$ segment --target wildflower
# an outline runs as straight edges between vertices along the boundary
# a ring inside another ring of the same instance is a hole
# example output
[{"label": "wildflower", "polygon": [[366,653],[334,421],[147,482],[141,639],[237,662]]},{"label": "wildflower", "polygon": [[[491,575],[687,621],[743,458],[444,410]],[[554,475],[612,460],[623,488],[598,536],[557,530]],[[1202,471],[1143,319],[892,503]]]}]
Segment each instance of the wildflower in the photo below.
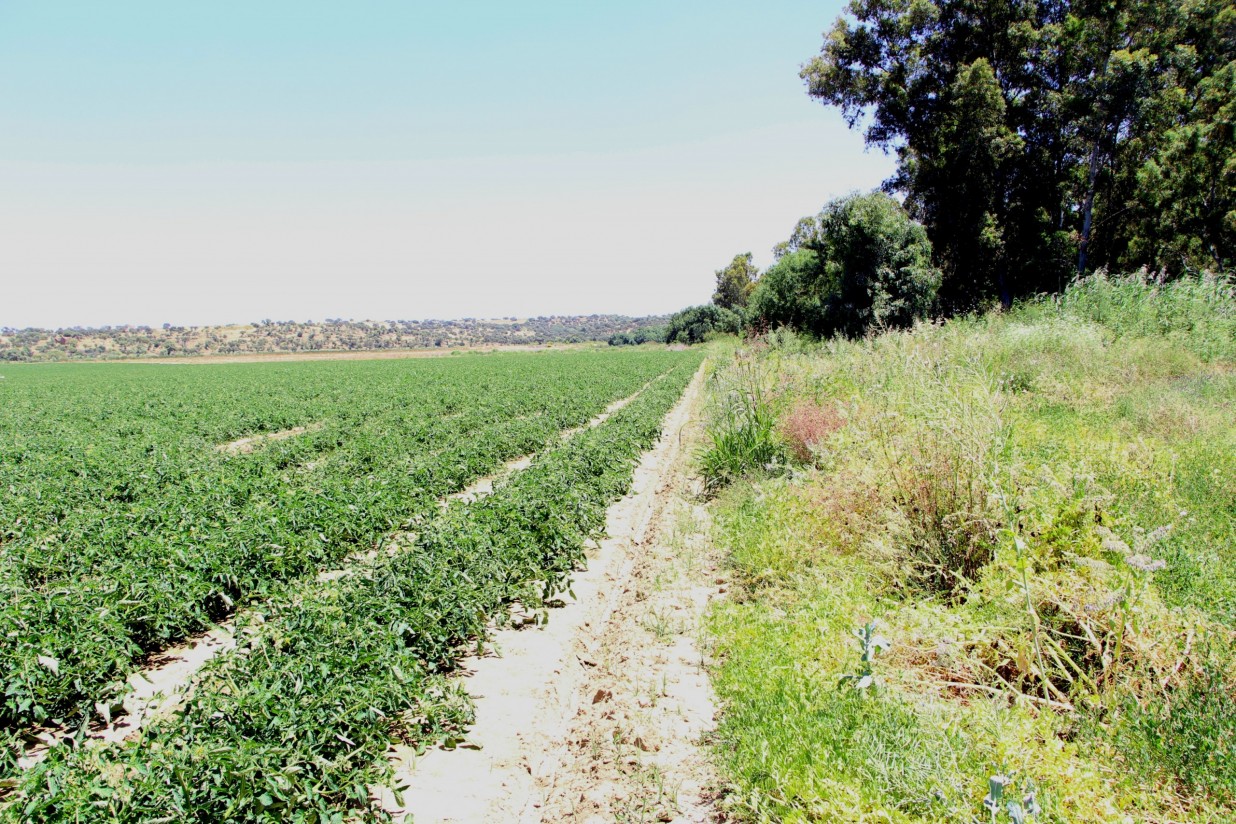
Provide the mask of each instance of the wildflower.
[{"label": "wildflower", "polygon": [[1104,551],[1119,554],[1127,554],[1131,551],[1129,546],[1107,527],[1099,526],[1097,531],[1101,539],[1101,547]]},{"label": "wildflower", "polygon": [[1152,559],[1147,555],[1139,553],[1126,558],[1126,563],[1133,568],[1146,573],[1152,573],[1160,570],[1166,567],[1166,561],[1159,559]]},{"label": "wildflower", "polygon": [[1145,538],[1143,546],[1148,547],[1157,543],[1166,538],[1172,529],[1172,525],[1163,525],[1150,532]]},{"label": "wildflower", "polygon": [[1092,614],[1106,611],[1120,602],[1123,596],[1123,592],[1117,591],[1109,594],[1099,601],[1084,606],[1085,611]]},{"label": "wildflower", "polygon": [[1089,569],[1098,572],[1104,572],[1112,568],[1108,563],[1102,560],[1082,556],[1084,557],[1076,557],[1071,559],[1076,566]]},{"label": "wildflower", "polygon": [[1127,554],[1130,550],[1127,544],[1115,536],[1108,538],[1104,538],[1101,545],[1103,550],[1108,552],[1112,552],[1120,554]]},{"label": "wildflower", "polygon": [[100,768],[99,774],[104,784],[114,788],[119,787],[125,782],[125,769],[123,764],[111,762]]}]

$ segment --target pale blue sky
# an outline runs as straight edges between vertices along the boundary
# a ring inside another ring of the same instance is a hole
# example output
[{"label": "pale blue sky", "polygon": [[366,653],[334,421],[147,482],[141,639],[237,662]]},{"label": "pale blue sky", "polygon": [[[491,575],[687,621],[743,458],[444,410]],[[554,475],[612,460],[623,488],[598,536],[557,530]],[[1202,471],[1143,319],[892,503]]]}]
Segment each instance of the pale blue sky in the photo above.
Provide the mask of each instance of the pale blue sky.
[{"label": "pale blue sky", "polygon": [[0,0],[0,326],[246,322],[261,319],[480,317],[581,312],[662,313],[708,299],[715,271],[741,250],[767,264],[770,247],[832,196],[877,185],[892,169],[888,157],[867,152],[835,113],[808,99],[796,74],[840,10],[840,3],[625,2],[620,4],[456,2],[177,2]]}]

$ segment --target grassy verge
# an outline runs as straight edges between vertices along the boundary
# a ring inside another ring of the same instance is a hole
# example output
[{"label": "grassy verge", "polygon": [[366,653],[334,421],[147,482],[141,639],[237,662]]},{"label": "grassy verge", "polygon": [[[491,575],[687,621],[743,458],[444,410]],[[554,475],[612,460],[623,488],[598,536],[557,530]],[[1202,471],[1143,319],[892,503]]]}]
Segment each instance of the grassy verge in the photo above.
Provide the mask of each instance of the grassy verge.
[{"label": "grassy verge", "polygon": [[[1229,821],[1236,802],[1236,663],[1231,632],[1236,604],[1236,301],[1225,283],[1188,281],[1166,286],[1129,279],[1083,282],[1057,301],[861,341],[809,345],[780,335],[733,357],[713,379],[712,447],[702,463],[725,488],[716,501],[716,539],[728,553],[740,586],[711,616],[710,632],[720,660],[714,678],[725,709],[717,752],[735,787],[729,802],[739,819],[798,821]],[[762,443],[759,460],[745,461],[743,448]]]}]

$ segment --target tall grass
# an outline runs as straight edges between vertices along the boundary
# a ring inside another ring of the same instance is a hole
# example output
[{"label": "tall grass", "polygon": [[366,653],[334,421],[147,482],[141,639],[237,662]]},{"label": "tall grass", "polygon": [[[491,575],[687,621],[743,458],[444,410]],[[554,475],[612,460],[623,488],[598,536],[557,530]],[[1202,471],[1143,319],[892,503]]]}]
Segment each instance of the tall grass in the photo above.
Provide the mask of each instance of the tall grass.
[{"label": "tall grass", "polygon": [[778,417],[774,407],[775,398],[767,385],[769,373],[764,364],[748,353],[737,353],[732,363],[715,373],[711,385],[712,402],[708,411],[707,435],[709,442],[700,459],[700,468],[708,490],[714,491],[753,471],[768,470],[784,463],[787,447],[778,433]]},{"label": "tall grass", "polygon": [[1064,315],[1093,322],[1125,337],[1166,338],[1208,360],[1236,358],[1236,286],[1229,276],[1209,274],[1183,277],[1168,281],[1144,270],[1133,274],[1116,276],[1099,273],[1071,284],[1060,296],[1029,304],[1022,309],[1025,316],[1041,315],[1049,307]]},{"label": "tall grass", "polygon": [[906,582],[929,592],[950,595],[961,593],[991,558],[1000,524],[998,507],[1000,458],[1006,436],[1001,414],[1001,398],[992,381],[971,362],[948,363],[939,340],[941,329],[928,334],[891,336],[872,348],[872,359],[883,363],[872,369],[878,381],[866,395],[870,416],[865,428],[877,452],[873,462],[884,476],[894,516],[885,523],[891,538],[898,545]]},{"label": "tall grass", "polygon": [[[738,789],[733,804],[743,820],[848,821],[992,821],[983,803],[995,775],[1042,804],[1035,821],[1220,821],[1235,817],[1236,665],[1231,627],[1236,619],[1236,304],[1230,282],[1208,276],[1166,283],[1141,275],[1083,280],[1060,295],[997,313],[856,341],[831,341],[814,348],[769,347],[718,376],[717,388],[756,384],[763,392],[728,396],[738,413],[717,418],[730,433],[757,420],[771,441],[777,434],[805,468],[774,479],[755,472],[716,501],[716,540],[730,552],[738,586],[734,599],[715,608],[711,631],[718,648],[717,688],[726,707],[719,756]],[[836,683],[856,667],[852,630],[879,618],[893,648],[876,663],[881,688],[861,697]],[[763,398],[759,416],[737,400]]]}]

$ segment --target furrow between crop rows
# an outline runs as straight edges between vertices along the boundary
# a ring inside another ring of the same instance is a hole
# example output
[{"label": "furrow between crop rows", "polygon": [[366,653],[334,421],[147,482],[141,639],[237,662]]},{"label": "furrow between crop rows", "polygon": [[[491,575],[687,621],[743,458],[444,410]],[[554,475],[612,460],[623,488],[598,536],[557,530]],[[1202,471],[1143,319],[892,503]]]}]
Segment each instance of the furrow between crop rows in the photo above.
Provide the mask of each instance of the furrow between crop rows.
[{"label": "furrow between crop rows", "polygon": [[[536,455],[529,453],[518,458],[508,461],[499,472],[479,479],[460,492],[452,493],[440,502],[444,508],[452,501],[475,501],[491,493],[496,482],[514,472],[527,469]],[[602,424],[615,413],[631,403],[651,385],[666,376],[664,372],[642,386],[635,392],[608,405],[605,409],[583,425],[566,429],[560,433],[560,438],[564,441],[568,440],[580,431],[594,428]]]},{"label": "furrow between crop rows", "polygon": [[[49,747],[63,744],[66,738],[77,733],[81,744],[116,743],[134,735],[150,719],[172,711],[183,699],[197,673],[213,659],[235,648],[238,643],[237,626],[253,622],[254,613],[260,613],[263,607],[257,604],[251,611],[233,616],[207,631],[160,654],[153,666],[144,667],[127,678],[130,689],[120,702],[99,708],[101,722],[81,731],[64,728],[46,728],[26,736],[38,742],[26,748],[18,762],[19,769],[27,769],[45,758]],[[479,479],[463,490],[438,499],[437,504],[444,510],[454,501],[474,502],[492,493],[495,483],[531,465],[536,454],[526,454],[506,462],[499,472]],[[612,403],[582,426],[562,430],[558,436],[564,441],[581,431],[599,426],[613,414],[629,404],[664,375],[659,375],[632,394]],[[346,559],[346,565],[317,575],[320,583],[345,577],[377,557],[377,549]],[[386,542],[387,554],[397,554],[400,545],[415,542],[415,536],[403,532]]]},{"label": "furrow between crop rows", "polygon": [[263,443],[282,440],[310,432],[320,430],[324,425],[320,422],[314,422],[309,424],[279,431],[248,436],[217,445],[216,450],[230,455],[247,454],[260,447]]},{"label": "furrow between crop rows", "polygon": [[501,620],[513,601],[535,611],[569,586],[570,575],[582,559],[584,543],[603,527],[606,507],[629,487],[634,459],[657,439],[664,413],[674,404],[699,362],[684,357],[667,375],[600,424],[537,456],[528,468],[496,483],[493,493],[478,500],[458,500],[419,529],[412,545],[392,556],[381,554],[356,574],[324,583],[308,582],[270,600],[261,618],[245,626],[242,645],[211,663],[178,714],[154,721],[134,740],[121,745],[72,749],[60,746],[22,778],[21,793],[0,812],[3,820],[339,821],[384,819],[369,790],[392,777],[386,753],[394,740],[421,746],[457,735],[471,715],[467,697],[447,674],[465,647],[477,644],[492,619]]},{"label": "furrow between crop rows", "polygon": [[[46,409],[59,401],[69,416],[79,409],[49,394],[11,395],[19,380],[7,380],[0,420],[0,479],[11,493],[0,501],[0,593],[6,596],[0,615],[0,780],[16,766],[19,738],[36,723],[84,728],[116,707],[118,690],[136,664],[238,610],[375,545],[381,537],[435,517],[437,502],[515,457],[534,452],[554,440],[558,433],[597,414],[609,398],[643,384],[677,360],[652,352],[658,357],[610,358],[601,370],[586,358],[509,356],[452,364],[459,371],[416,386],[424,405],[399,403],[398,393],[414,388],[386,364],[386,388],[357,384],[365,375],[348,374],[357,393],[330,399],[360,401],[363,413],[310,398],[303,406],[330,410],[321,429],[267,444],[251,454],[225,455],[200,445],[223,442],[230,433],[289,429],[289,414],[264,418],[285,426],[258,426],[217,401],[213,412],[232,423],[218,424],[193,405],[178,405],[180,430],[158,424],[88,421],[73,443],[54,443],[70,433]],[[57,449],[72,454],[75,464],[58,457]],[[127,438],[148,442],[136,450]],[[447,442],[446,451],[425,448]]]},{"label": "furrow between crop rows", "polygon": [[[659,521],[688,444],[685,429],[698,410],[704,379],[702,368],[663,421],[661,437],[638,459],[629,490],[606,509],[604,536],[588,544],[586,564],[573,576],[570,593],[557,598],[549,622],[535,631],[519,623],[527,614],[516,616],[511,627],[494,627],[481,652],[462,658],[455,676],[474,699],[476,719],[463,740],[418,753],[414,747],[398,746],[389,754],[395,771],[395,785],[407,787],[399,801],[387,787],[372,788],[396,822],[410,820],[444,822],[561,820],[546,813],[547,787],[556,786],[561,773],[568,773],[568,748],[585,745],[575,727],[588,706],[598,715],[614,705],[588,685],[604,658],[598,642],[612,632],[623,632],[622,643],[648,646],[646,617],[623,616],[630,625],[619,629],[613,610],[628,601],[645,607],[659,599],[633,576],[652,548],[648,538],[666,525]],[[644,685],[656,679],[656,668],[634,667],[629,676]],[[580,783],[594,783],[589,791],[605,791],[596,784],[595,761],[589,776],[578,775]],[[652,651],[624,649],[621,661],[632,660]],[[606,743],[618,747],[617,729],[606,729]],[[668,713],[684,710],[678,706],[661,708]],[[604,747],[607,760],[613,751]]]}]

